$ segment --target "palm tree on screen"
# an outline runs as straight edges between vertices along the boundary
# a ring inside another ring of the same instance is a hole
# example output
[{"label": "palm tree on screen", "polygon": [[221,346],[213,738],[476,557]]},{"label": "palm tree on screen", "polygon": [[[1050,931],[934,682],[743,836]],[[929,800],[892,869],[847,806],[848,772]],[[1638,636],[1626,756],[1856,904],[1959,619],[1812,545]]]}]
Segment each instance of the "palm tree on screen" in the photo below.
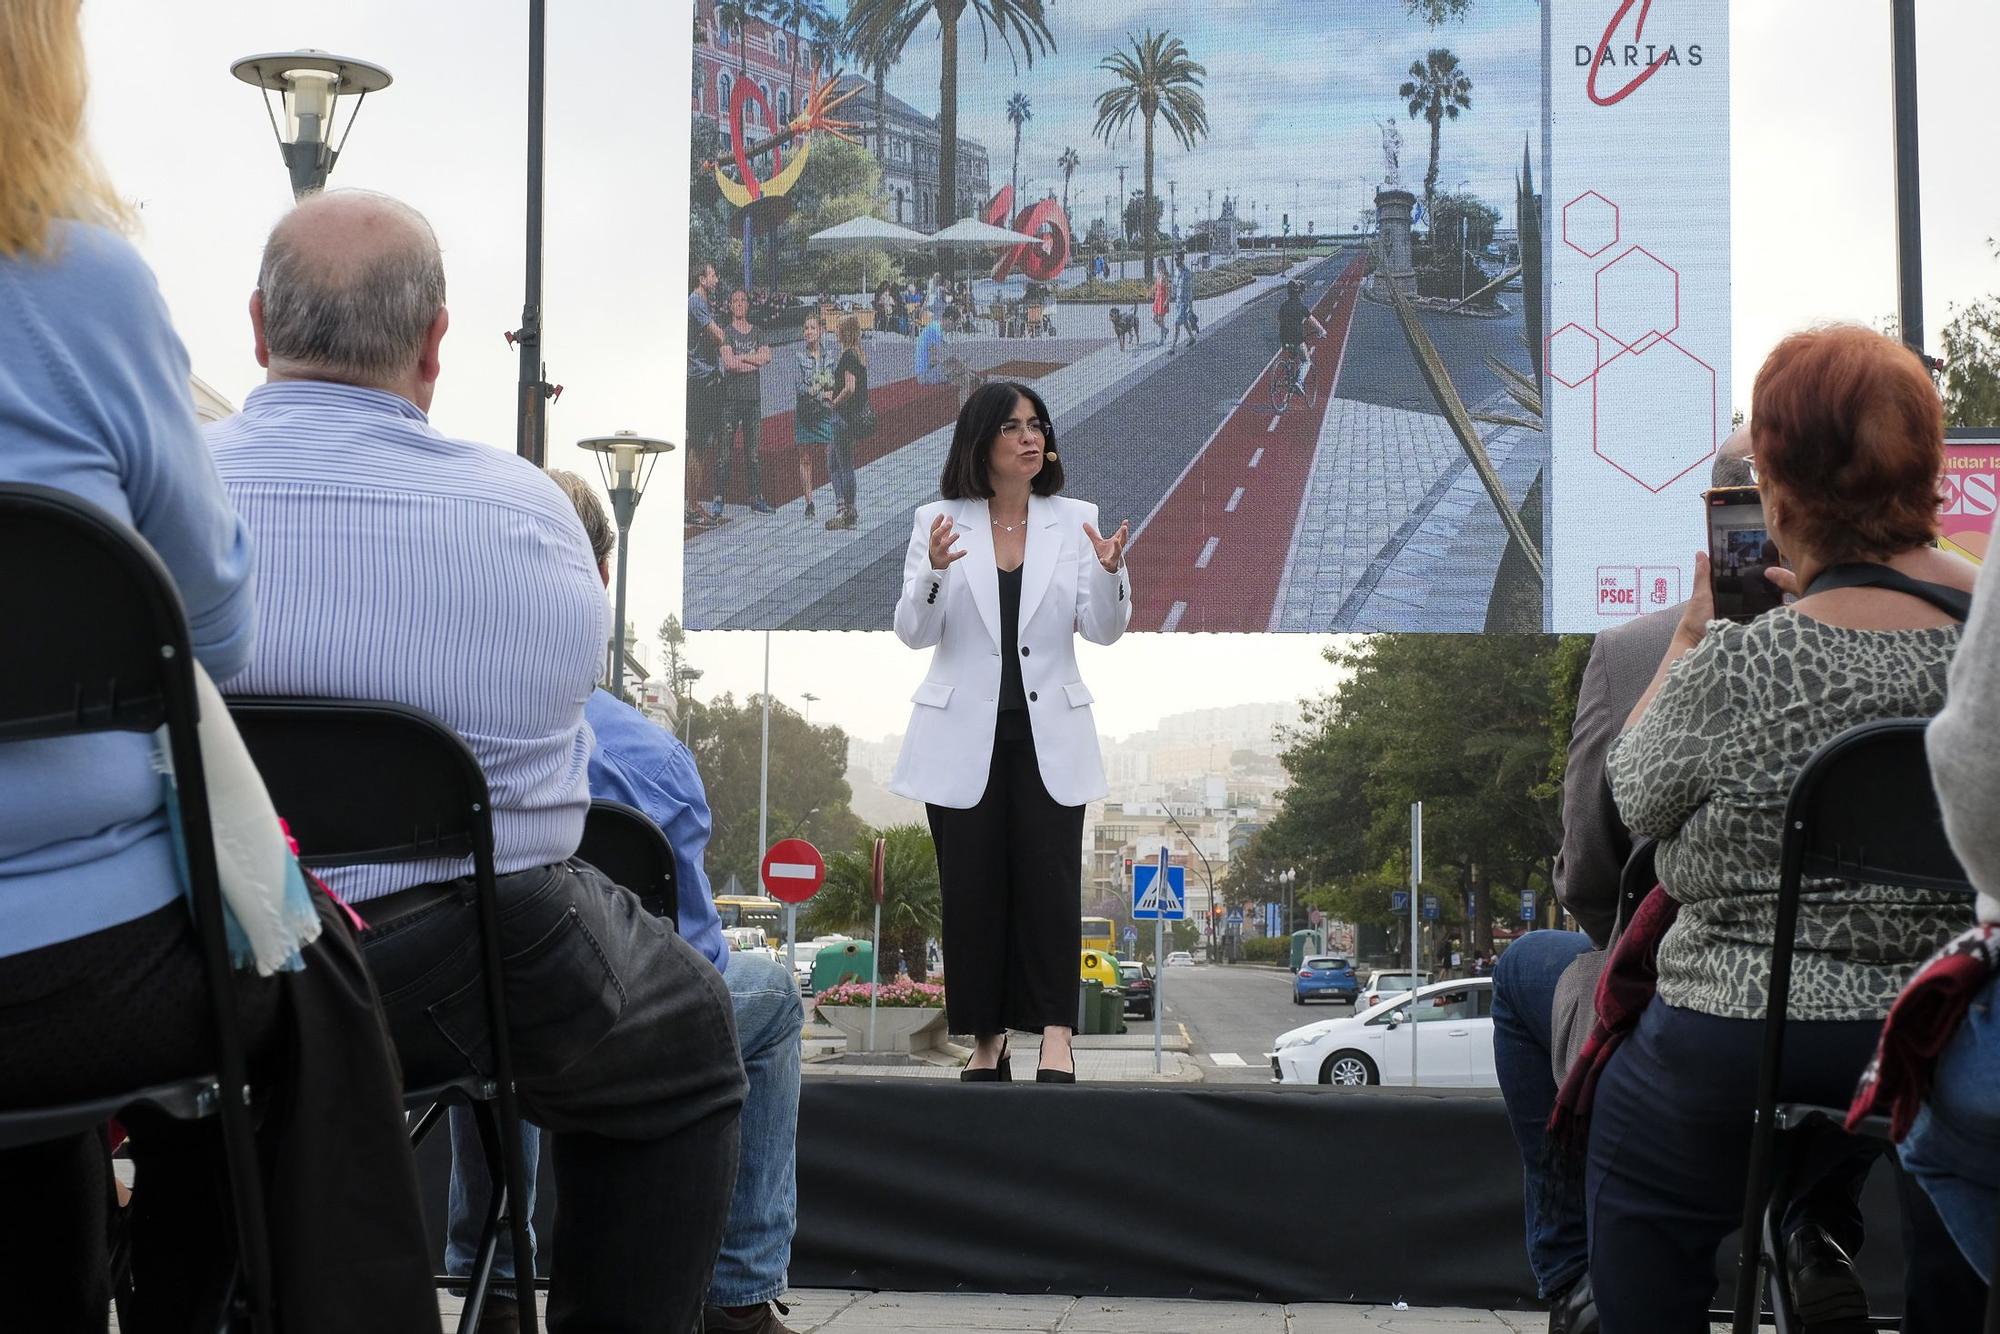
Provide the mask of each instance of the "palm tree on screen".
[{"label": "palm tree on screen", "polygon": [[1188,150],[1209,131],[1202,88],[1206,68],[1193,60],[1181,39],[1168,32],[1147,31],[1143,38],[1128,36],[1130,47],[1105,57],[1098,67],[1114,75],[1115,84],[1097,97],[1095,133],[1109,145],[1120,130],[1129,135],[1134,120],[1143,120],[1143,202],[1140,214],[1144,236],[1144,274],[1154,273],[1155,228],[1154,173],[1156,120],[1164,121],[1169,132]]},{"label": "palm tree on screen", "polygon": [[[1046,18],[1044,0],[851,0],[846,24],[851,45],[880,53],[885,68],[899,58],[910,39],[933,17],[938,24],[940,50],[938,216],[940,227],[954,220],[959,194],[957,176],[958,125],[959,21],[969,10],[979,22],[983,59],[996,37],[1018,68],[1022,62],[1031,67],[1035,56],[1056,49]],[[940,256],[940,268],[949,267],[949,256]]]},{"label": "palm tree on screen", "polygon": [[1069,210],[1070,188],[1071,177],[1080,166],[1081,160],[1073,146],[1067,146],[1059,156],[1056,165],[1063,175],[1064,189],[1062,204],[1064,216],[1068,218]]},{"label": "palm tree on screen", "polygon": [[1016,90],[1007,100],[1005,116],[1013,128],[1013,164],[1010,176],[1010,198],[1018,194],[1018,168],[1022,133],[1025,123],[1032,119],[1031,100],[1027,94]]},{"label": "palm tree on screen", "polygon": [[1409,117],[1427,121],[1430,132],[1430,151],[1424,186],[1426,216],[1430,215],[1439,174],[1441,125],[1445,119],[1457,120],[1462,110],[1471,108],[1472,83],[1461,67],[1455,54],[1446,49],[1437,48],[1429,51],[1423,60],[1413,62],[1409,70],[1410,78],[1398,88],[1398,96],[1406,100]]}]

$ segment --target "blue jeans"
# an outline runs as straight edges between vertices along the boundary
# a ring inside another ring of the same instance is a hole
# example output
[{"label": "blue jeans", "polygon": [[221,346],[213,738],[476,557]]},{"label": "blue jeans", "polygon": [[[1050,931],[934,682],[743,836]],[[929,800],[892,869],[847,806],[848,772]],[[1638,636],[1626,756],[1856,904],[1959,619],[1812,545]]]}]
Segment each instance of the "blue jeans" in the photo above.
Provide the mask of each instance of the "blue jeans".
[{"label": "blue jeans", "polygon": [[856,438],[852,428],[844,417],[837,416],[832,437],[826,446],[827,465],[831,487],[838,506],[851,512],[857,509],[856,475],[853,463],[853,449]]},{"label": "blue jeans", "polygon": [[2000,982],[1994,982],[1977,998],[1940,1058],[1930,1096],[1900,1149],[1903,1166],[1923,1185],[1969,1264],[1988,1282],[1992,1282],[1996,1242],[1996,1214],[2000,1212],[2000,1018]]},{"label": "blue jeans", "polygon": [[1493,969],[1492,1024],[1496,1073],[1522,1161],[1525,1227],[1529,1263],[1542,1298],[1558,1293],[1584,1274],[1588,1261],[1587,1231],[1580,1173],[1561,1183],[1551,1182],[1545,1164],[1545,1128],[1557,1095],[1552,1072],[1552,1010],[1556,981],[1573,960],[1593,946],[1583,933],[1540,929],[1521,936],[1503,951]]},{"label": "blue jeans", "polygon": [[[741,1158],[721,1246],[707,1298],[708,1305],[748,1306],[780,1297],[786,1289],[788,1264],[797,1211],[795,1164],[803,1013],[797,985],[783,963],[759,954],[731,954],[725,972],[748,1089],[740,1120]],[[450,1111],[453,1166],[449,1191],[446,1271],[457,1276],[471,1272],[490,1189],[471,1114],[461,1106]],[[541,1135],[535,1126],[523,1124],[523,1141],[529,1186],[526,1209],[532,1217]],[[510,1240],[502,1235],[495,1267],[496,1275],[512,1278],[514,1269]],[[495,1282],[495,1292],[511,1293],[511,1284]]]}]

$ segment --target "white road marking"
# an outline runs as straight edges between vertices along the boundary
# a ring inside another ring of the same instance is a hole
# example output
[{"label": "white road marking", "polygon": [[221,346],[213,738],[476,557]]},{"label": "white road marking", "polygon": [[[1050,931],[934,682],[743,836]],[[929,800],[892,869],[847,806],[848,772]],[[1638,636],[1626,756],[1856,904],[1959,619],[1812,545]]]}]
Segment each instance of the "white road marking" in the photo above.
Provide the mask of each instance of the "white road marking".
[{"label": "white road marking", "polygon": [[1224,513],[1234,513],[1245,493],[1245,488],[1236,486],[1231,497],[1224,507]]},{"label": "white road marking", "polygon": [[1209,1060],[1217,1067],[1236,1068],[1246,1068],[1248,1063],[1237,1053],[1209,1053]]},{"label": "white road marking", "polygon": [[1195,562],[1195,569],[1204,569],[1208,567],[1212,558],[1219,546],[1219,539],[1212,536],[1207,539],[1201,552]]},{"label": "white road marking", "polygon": [[1183,601],[1175,601],[1162,623],[1162,632],[1171,632],[1177,629],[1179,624],[1187,609],[1187,603]]},{"label": "white road marking", "polygon": [[1277,414],[1272,415],[1266,429],[1268,433],[1273,433],[1282,419],[1281,415]]},{"label": "white road marking", "polygon": [[1248,462],[1248,467],[1254,469],[1258,467],[1264,452],[1263,447],[1257,447],[1254,451]]}]

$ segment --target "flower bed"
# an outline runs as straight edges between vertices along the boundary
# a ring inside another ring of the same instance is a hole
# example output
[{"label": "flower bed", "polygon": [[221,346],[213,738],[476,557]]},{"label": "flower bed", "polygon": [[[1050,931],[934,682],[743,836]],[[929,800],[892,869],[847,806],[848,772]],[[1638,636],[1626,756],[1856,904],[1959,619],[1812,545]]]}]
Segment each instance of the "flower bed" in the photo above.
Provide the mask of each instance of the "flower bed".
[{"label": "flower bed", "polygon": [[[876,1008],[939,1008],[945,1004],[945,990],[941,984],[913,981],[905,977],[892,982],[877,984],[875,998]],[[824,990],[815,997],[815,1004],[823,1006],[869,1005],[871,984],[850,980]]]}]

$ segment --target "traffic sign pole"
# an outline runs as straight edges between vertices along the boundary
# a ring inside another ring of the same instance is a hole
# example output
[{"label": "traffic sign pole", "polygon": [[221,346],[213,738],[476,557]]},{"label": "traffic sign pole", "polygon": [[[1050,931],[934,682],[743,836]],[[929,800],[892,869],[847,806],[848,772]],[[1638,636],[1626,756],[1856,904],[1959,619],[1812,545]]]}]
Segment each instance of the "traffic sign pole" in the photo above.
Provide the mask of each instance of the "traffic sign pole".
[{"label": "traffic sign pole", "polygon": [[1413,1088],[1417,1083],[1418,1050],[1415,995],[1417,987],[1419,948],[1418,943],[1420,896],[1422,873],[1422,801],[1411,805],[1410,983],[1410,999],[1407,1004],[1407,1019],[1410,1029],[1411,1052],[1410,1083]]},{"label": "traffic sign pole", "polygon": [[787,945],[787,966],[796,978],[796,906],[812,897],[824,884],[825,862],[817,848],[806,839],[786,838],[770,846],[760,864],[759,877],[768,895],[786,903],[785,925]]}]

